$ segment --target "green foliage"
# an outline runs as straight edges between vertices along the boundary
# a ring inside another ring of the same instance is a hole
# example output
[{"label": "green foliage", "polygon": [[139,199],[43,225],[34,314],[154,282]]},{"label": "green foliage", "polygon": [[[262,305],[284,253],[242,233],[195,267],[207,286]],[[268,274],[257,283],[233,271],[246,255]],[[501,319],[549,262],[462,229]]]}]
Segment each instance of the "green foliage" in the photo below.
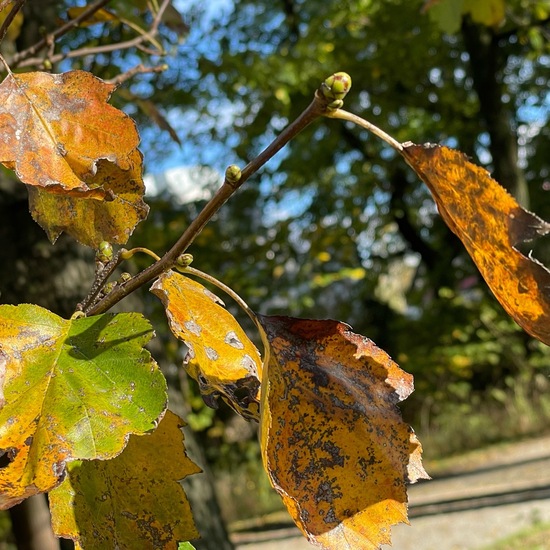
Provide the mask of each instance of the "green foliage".
[{"label": "green foliage", "polygon": [[[496,0],[482,4],[466,0],[362,2],[283,3],[241,0],[209,30],[200,27],[201,8],[194,8],[199,30],[182,49],[180,45],[188,26],[173,8],[157,20],[158,4],[118,0],[72,34],[59,35],[56,47],[74,53],[90,47],[104,50],[102,56],[76,55],[71,65],[126,84],[114,100],[146,125],[162,127],[163,134],[145,132],[145,149],[167,155],[166,139],[179,144],[195,140],[194,156],[204,160],[212,151],[206,133],[237,153],[221,155],[225,165],[252,157],[299,113],[323,73],[342,68],[353,73],[356,92],[345,97],[351,111],[371,113],[368,118],[401,140],[438,141],[456,146],[499,172],[501,155],[531,168],[517,180],[524,178],[537,205],[546,197],[548,134],[540,122],[548,117],[548,43],[542,27],[549,14],[543,3]],[[221,277],[258,309],[312,316],[347,318],[356,330],[367,333],[416,376],[418,391],[408,410],[435,442],[443,436],[459,446],[528,433],[550,416],[550,404],[546,397],[550,350],[522,333],[490,296],[470,259],[439,217],[428,192],[386,146],[356,127],[326,119],[293,139],[283,154],[267,166],[258,185],[241,190],[193,242],[194,265]],[[26,478],[5,506],[37,490],[48,491],[60,481],[59,469],[67,461],[75,484],[64,500],[86,500],[116,461],[125,464],[125,453],[109,464],[73,462],[75,458],[107,458],[119,452],[129,433],[143,433],[155,425],[165,409],[165,382],[144,347],[151,335],[150,325],[134,314],[74,317],[69,322],[33,306],[3,309],[1,362],[11,369],[5,385],[4,425],[14,424],[13,402],[46,404],[32,421],[48,423],[58,414],[69,442],[81,444],[80,420],[87,419],[91,433],[106,431],[107,452],[99,439],[86,440],[77,454],[55,453],[54,476],[31,485]],[[106,282],[111,272],[105,266],[130,257],[145,245],[157,251],[166,250],[187,231],[204,204],[187,204],[174,208],[167,196],[154,201],[150,222],[135,233],[136,248],[115,257],[102,244],[97,267],[109,271],[81,310],[101,309],[103,297],[138,279],[137,287],[160,275]],[[141,157],[133,140],[123,167],[113,175],[105,167],[113,160],[99,152],[78,176],[94,182],[86,191],[94,201],[81,212],[85,236],[107,207],[102,202],[114,183],[129,183],[140,208],[118,241],[124,242],[146,210],[141,201]],[[203,353],[213,360],[212,372],[192,371],[209,403],[224,394],[237,410],[256,418],[259,373],[254,371],[249,391],[218,375],[231,372],[227,355],[216,352],[218,344],[243,344],[234,331],[215,331]],[[32,211],[43,226],[64,230],[75,221],[74,200],[31,190]],[[472,51],[475,42],[499,45],[487,88],[496,89],[496,113],[487,109],[472,54],[493,60],[486,50]],[[218,442],[224,438],[218,417],[200,407],[197,390],[188,399],[193,410],[189,423]],[[325,98],[325,114],[340,108],[351,82],[345,73],[335,73],[316,93]],[[187,313],[169,313],[173,332],[183,335],[191,356],[205,325]],[[128,65],[172,50],[183,55],[168,68],[142,69],[146,76],[133,84]],[[270,464],[296,435],[276,433],[266,467],[276,487],[281,477]],[[3,444],[10,462],[19,467],[18,447],[32,447],[34,434],[23,433]],[[517,130],[522,155],[499,144],[494,116],[514,143]],[[247,170],[230,165],[223,189],[237,187]],[[64,535],[94,541],[94,527],[70,526]],[[294,423],[302,422],[304,391],[295,391],[296,377],[286,390],[300,406]],[[140,39],[142,48],[122,53],[110,45]],[[103,398],[108,393],[120,415],[114,421]],[[95,367],[76,374],[73,368],[79,360]],[[166,114],[176,107],[183,123],[179,126]],[[288,372],[287,349],[283,347],[280,372]],[[21,360],[21,365],[5,362],[6,349]],[[242,442],[251,461],[259,457],[253,446]],[[228,448],[215,452],[215,460],[232,458]],[[101,232],[84,243],[98,245],[107,237]],[[302,504],[291,497],[287,504],[294,515]],[[467,418],[461,429],[450,431],[458,416]],[[43,63],[47,69],[64,58],[52,56]],[[218,330],[221,312],[207,315]],[[171,545],[176,545],[171,528],[163,526]],[[121,220],[109,211],[105,226]],[[127,427],[127,418],[142,420],[138,427]],[[14,67],[25,68],[25,59],[14,57]],[[275,382],[264,379],[264,398]],[[152,19],[162,32],[146,32]],[[62,161],[67,150],[53,143]],[[298,499],[312,494],[298,487]],[[548,204],[536,211],[547,218]],[[84,481],[75,472],[91,471]],[[75,9],[67,17],[76,18],[82,9]],[[507,415],[492,416],[502,406]],[[148,526],[146,537],[159,531]],[[111,429],[121,421],[124,431]],[[314,445],[311,462],[319,456]],[[132,539],[132,526],[124,534]]]}]

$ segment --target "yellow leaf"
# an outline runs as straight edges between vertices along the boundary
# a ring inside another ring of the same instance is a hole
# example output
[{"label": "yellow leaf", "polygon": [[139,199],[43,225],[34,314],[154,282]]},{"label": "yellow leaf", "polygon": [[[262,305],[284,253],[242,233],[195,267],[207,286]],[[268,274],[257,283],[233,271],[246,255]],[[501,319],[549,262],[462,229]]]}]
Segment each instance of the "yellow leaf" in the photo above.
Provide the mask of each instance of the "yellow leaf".
[{"label": "yellow leaf", "polygon": [[54,242],[62,232],[66,232],[81,243],[96,249],[102,241],[119,244],[125,244],[138,223],[147,217],[149,208],[142,199],[145,189],[142,177],[142,155],[136,148],[128,157],[128,167],[124,170],[105,160],[98,161],[97,166],[96,177],[102,181],[103,189],[112,196],[112,200],[106,201],[97,200],[88,196],[75,196],[49,192],[48,188],[28,186],[29,206],[33,218],[46,232],[50,240]]},{"label": "yellow leaf", "polygon": [[172,332],[185,343],[189,350],[185,363],[185,367],[189,375],[198,381],[201,392],[206,403],[215,409],[219,395],[237,412],[247,419],[259,419],[259,375],[261,367],[258,351],[234,317],[221,305],[221,301],[203,286],[189,278],[172,271],[162,274],[150,290],[163,302]]},{"label": "yellow leaf", "polygon": [[278,491],[294,520],[310,541],[323,548],[337,550],[378,549],[381,544],[390,543],[390,526],[407,520],[407,503],[406,483],[427,477],[421,463],[421,446],[412,429],[402,421],[397,404],[413,391],[412,376],[403,371],[370,340],[352,332],[349,326],[335,321],[319,321],[259,316],[271,345],[269,363],[263,374],[262,393],[261,443],[263,460],[273,486]]},{"label": "yellow leaf", "polygon": [[522,208],[512,196],[490,176],[486,170],[470,162],[463,153],[444,147],[429,145],[416,145],[409,142],[404,144],[401,152],[405,159],[427,185],[432,193],[442,217],[451,230],[460,238],[490,288],[508,314],[527,332],[550,346],[550,271],[535,259],[524,255],[515,247],[518,243],[529,241],[550,233],[550,224]]}]

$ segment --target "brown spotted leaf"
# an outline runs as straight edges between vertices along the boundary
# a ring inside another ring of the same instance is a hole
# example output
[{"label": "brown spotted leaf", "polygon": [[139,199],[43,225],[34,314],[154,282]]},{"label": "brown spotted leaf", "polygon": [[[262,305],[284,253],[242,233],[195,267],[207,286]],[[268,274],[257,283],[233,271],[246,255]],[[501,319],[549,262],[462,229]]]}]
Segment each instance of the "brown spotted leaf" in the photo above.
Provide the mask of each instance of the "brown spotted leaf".
[{"label": "brown spotted leaf", "polygon": [[462,241],[488,285],[507,313],[527,332],[550,346],[550,271],[533,257],[522,254],[516,247],[520,243],[530,241],[550,233],[550,224],[522,208],[510,194],[492,178],[486,170],[470,162],[462,152],[440,146],[405,143],[401,152],[405,159],[427,185],[432,193],[442,217],[449,227]]},{"label": "brown spotted leaf", "polygon": [[102,188],[103,182],[97,173],[97,163],[101,158],[121,170],[127,170],[130,166],[129,156],[139,144],[139,137],[133,122],[126,114],[106,103],[115,87],[83,71],[72,71],[62,74],[53,74],[38,72],[8,75],[0,85],[0,162],[14,170],[25,184],[46,188],[52,192],[102,199],[110,195]]},{"label": "brown spotted leaf", "polygon": [[177,550],[179,541],[185,541],[199,537],[194,524],[189,503],[179,481],[201,470],[186,456],[181,428],[183,423],[175,414],[168,411],[152,435],[131,436],[127,446],[120,455],[110,460],[77,461],[68,465],[68,477],[49,494],[54,531],[57,535],[75,540],[76,548],[157,548]]},{"label": "brown spotted leaf", "polygon": [[54,242],[62,232],[66,232],[78,241],[93,248],[97,248],[102,241],[120,244],[125,244],[138,223],[147,217],[148,207],[142,199],[145,190],[142,175],[142,155],[136,148],[128,157],[127,169],[122,170],[104,159],[97,162],[96,177],[101,180],[103,187],[113,198],[108,201],[100,201],[88,196],[83,197],[49,192],[50,190],[34,186],[28,186],[30,211],[34,219],[46,232],[50,240]]},{"label": "brown spotted leaf", "polygon": [[260,361],[258,351],[236,320],[223,306],[221,300],[199,283],[176,272],[168,271],[159,277],[150,290],[163,302],[171,330],[188,348],[185,367],[190,376],[197,380],[205,402],[210,406],[216,408],[217,398],[221,396],[237,412],[247,419],[259,419],[259,381]]},{"label": "brown spotted leaf", "polygon": [[407,500],[406,483],[427,477],[421,462],[421,446],[412,429],[404,423],[397,405],[413,391],[412,375],[406,373],[369,339],[353,333],[348,325],[332,320],[321,321],[259,316],[270,343],[270,358],[262,379],[261,445],[264,463],[272,484],[279,493],[297,525],[311,542],[323,548],[337,550],[376,549],[390,541],[390,526],[407,521]]}]

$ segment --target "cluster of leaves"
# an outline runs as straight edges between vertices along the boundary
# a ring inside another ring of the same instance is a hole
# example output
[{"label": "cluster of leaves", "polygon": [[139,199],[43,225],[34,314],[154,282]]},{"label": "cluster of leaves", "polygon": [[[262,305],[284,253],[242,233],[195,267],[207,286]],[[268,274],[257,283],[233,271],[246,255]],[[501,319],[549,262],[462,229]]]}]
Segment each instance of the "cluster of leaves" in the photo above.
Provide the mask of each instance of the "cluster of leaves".
[{"label": "cluster of leaves", "polygon": [[[0,89],[4,101],[0,113],[2,144],[0,161],[28,187],[31,212],[53,242],[62,231],[98,251],[97,284],[70,320],[33,305],[0,306],[0,445],[4,459],[0,472],[0,507],[7,508],[36,493],[49,492],[55,533],[74,539],[79,548],[93,547],[100,541],[123,548],[135,547],[137,541],[155,548],[173,548],[197,536],[185,495],[177,482],[199,470],[185,455],[180,419],[167,410],[166,382],[145,346],[153,334],[150,323],[137,313],[106,313],[112,304],[134,289],[154,279],[151,290],[163,303],[171,330],[187,347],[186,370],[196,379],[206,402],[214,407],[219,396],[245,418],[260,421],[262,455],[266,471],[296,523],[310,541],[324,548],[376,548],[389,541],[389,526],[406,520],[406,484],[428,476],[421,465],[421,446],[412,429],[402,421],[397,404],[412,392],[412,378],[369,339],[354,333],[348,325],[335,321],[316,321],[251,314],[264,340],[264,362],[244,331],[213,294],[187,275],[207,276],[189,267],[190,256],[180,255],[220,205],[266,161],[265,155],[242,171],[230,166],[218,198],[213,199],[182,238],[185,246],[175,246],[149,270],[106,286],[113,267],[139,250],[121,250],[116,256],[104,242],[125,244],[137,223],[147,217],[137,130],[130,118],[107,103],[114,87],[81,70],[55,75],[42,72],[16,74],[9,72]],[[484,171],[458,152],[445,147],[398,142],[340,107],[351,83],[348,76],[340,72],[327,79],[316,93],[312,104],[299,119],[303,127],[320,115],[353,121],[375,132],[399,153],[429,187],[445,222],[459,237],[502,306],[529,334],[550,345],[550,273],[543,265],[518,251],[516,244],[550,232],[550,225],[521,207]],[[278,136],[270,156],[285,143]],[[96,17],[110,18],[109,13],[96,10]]]}]

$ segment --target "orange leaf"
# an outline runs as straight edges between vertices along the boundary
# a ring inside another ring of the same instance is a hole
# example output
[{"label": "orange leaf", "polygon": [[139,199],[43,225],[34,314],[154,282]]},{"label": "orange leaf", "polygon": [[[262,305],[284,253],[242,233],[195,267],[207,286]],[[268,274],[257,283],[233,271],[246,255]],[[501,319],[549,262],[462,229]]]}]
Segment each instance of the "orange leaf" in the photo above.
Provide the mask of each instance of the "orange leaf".
[{"label": "orange leaf", "polygon": [[486,170],[468,161],[463,153],[445,147],[430,145],[417,145],[410,143],[403,144],[402,155],[432,192],[441,215],[449,227],[462,241],[488,285],[507,313],[527,332],[550,346],[550,271],[535,259],[524,255],[515,247],[518,243],[525,242],[550,233],[550,224],[522,208],[509,193],[492,178]]},{"label": "orange leaf", "polygon": [[0,86],[0,162],[13,169],[24,183],[47,188],[52,192],[103,199],[108,195],[101,187],[103,183],[97,173],[97,162],[103,159],[126,171],[131,165],[128,157],[138,145],[139,137],[133,121],[121,111],[106,103],[115,87],[83,71],[72,71],[64,74],[54,74],[35,72],[7,76]]},{"label": "orange leaf", "polygon": [[189,278],[169,270],[159,277],[150,290],[163,302],[171,330],[177,338],[183,341],[189,349],[185,363],[185,367],[189,375],[198,381],[201,392],[207,405],[217,409],[217,399],[220,395],[234,410],[248,420],[259,418],[259,380],[260,364],[258,351],[234,317],[223,306],[223,302],[203,286]]},{"label": "orange leaf", "polygon": [[136,148],[128,157],[129,167],[124,170],[105,160],[98,160],[96,177],[100,179],[104,189],[115,198],[109,201],[100,201],[90,197],[78,197],[64,194],[50,193],[48,188],[28,186],[30,210],[34,220],[44,229],[52,243],[64,231],[83,244],[96,249],[102,241],[120,244],[125,244],[138,223],[147,217],[149,208],[142,199],[145,189],[141,174],[142,162],[142,155]]},{"label": "orange leaf", "polygon": [[421,446],[412,429],[402,421],[397,404],[413,391],[412,375],[406,373],[369,339],[353,333],[348,325],[330,320],[321,321],[259,316],[271,345],[269,364],[263,374],[262,396],[261,446],[264,463],[272,484],[282,497],[294,520],[311,542],[327,549],[374,549],[390,541],[389,526],[407,521],[407,496],[405,483],[428,477],[421,463]]}]

